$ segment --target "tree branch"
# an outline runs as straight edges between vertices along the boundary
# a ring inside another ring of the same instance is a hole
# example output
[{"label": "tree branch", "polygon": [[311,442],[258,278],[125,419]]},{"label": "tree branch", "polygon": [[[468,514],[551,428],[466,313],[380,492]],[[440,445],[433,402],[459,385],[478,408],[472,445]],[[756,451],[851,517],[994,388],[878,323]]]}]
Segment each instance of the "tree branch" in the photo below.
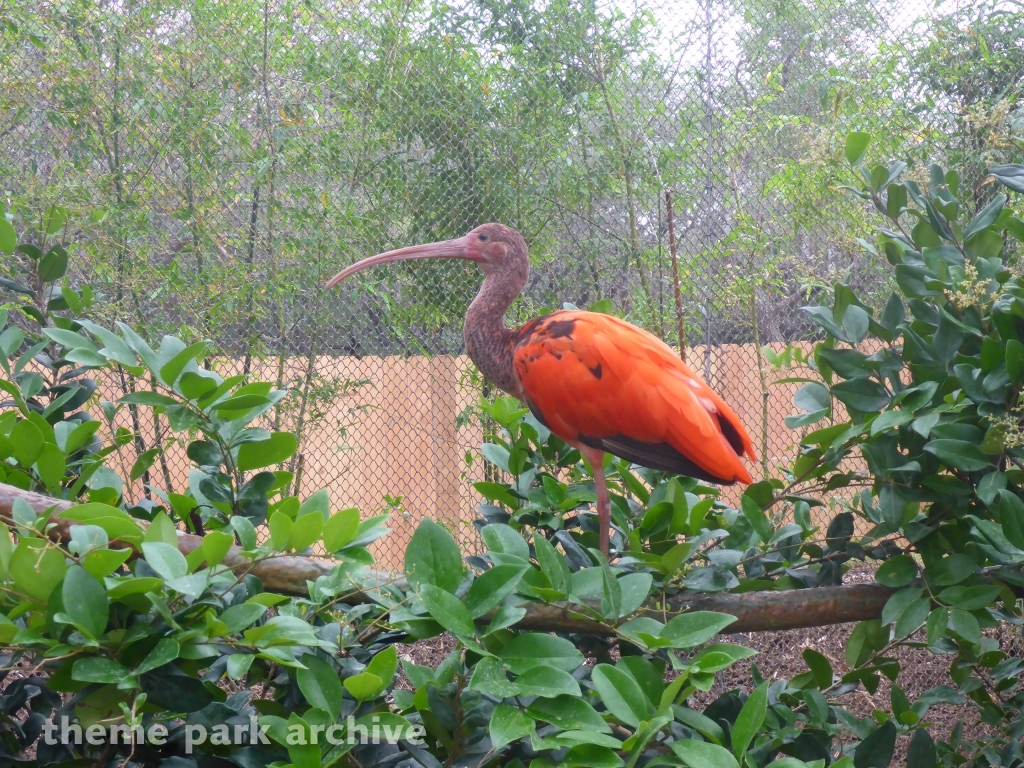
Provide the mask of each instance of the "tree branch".
[{"label": "tree branch", "polygon": [[[883,607],[895,590],[876,583],[816,588],[731,594],[726,593],[698,594],[685,593],[669,598],[664,606],[650,603],[640,614],[665,622],[681,612],[697,610],[723,612],[737,617],[737,621],[727,628],[728,633],[772,631],[821,626],[880,618]],[[307,583],[331,573],[336,564],[333,560],[298,556],[277,556],[255,562],[243,556],[240,547],[232,547],[221,563],[235,571],[247,571],[260,579],[266,591],[301,596],[308,596]],[[615,634],[613,627],[595,620],[568,603],[529,603],[524,606],[528,612],[516,627],[541,631],[581,633],[608,637]],[[51,510],[50,538],[66,543],[70,538],[70,526],[79,524],[57,516],[73,503],[0,484],[0,519],[12,525],[12,505],[19,498],[39,513]],[[186,555],[202,545],[203,538],[178,531],[178,549]],[[372,602],[372,596],[366,592],[353,591],[344,601],[352,603]],[[392,583],[401,588],[407,588],[403,580],[381,571],[379,584]],[[148,526],[147,522],[136,520],[142,529]],[[484,616],[478,622],[488,622],[490,617]]]}]

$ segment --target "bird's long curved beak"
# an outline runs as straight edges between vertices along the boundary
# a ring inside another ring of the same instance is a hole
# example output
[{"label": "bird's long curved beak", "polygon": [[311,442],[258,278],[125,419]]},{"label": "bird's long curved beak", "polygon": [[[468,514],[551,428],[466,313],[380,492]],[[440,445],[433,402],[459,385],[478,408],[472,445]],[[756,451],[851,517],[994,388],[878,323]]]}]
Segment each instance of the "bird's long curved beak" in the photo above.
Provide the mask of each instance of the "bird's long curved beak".
[{"label": "bird's long curved beak", "polygon": [[378,254],[362,260],[350,266],[337,274],[326,283],[325,288],[330,289],[353,274],[379,265],[403,260],[440,258],[478,260],[478,256],[470,252],[468,237],[462,237],[455,239],[407,247]]}]

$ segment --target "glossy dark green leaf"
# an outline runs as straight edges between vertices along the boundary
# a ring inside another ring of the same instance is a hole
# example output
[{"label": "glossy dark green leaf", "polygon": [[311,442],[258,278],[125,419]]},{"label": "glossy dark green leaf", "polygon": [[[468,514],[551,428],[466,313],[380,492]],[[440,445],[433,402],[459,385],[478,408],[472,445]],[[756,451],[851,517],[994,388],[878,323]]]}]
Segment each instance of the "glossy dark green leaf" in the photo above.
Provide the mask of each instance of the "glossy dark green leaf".
[{"label": "glossy dark green leaf", "polygon": [[917,575],[917,565],[913,558],[907,555],[898,555],[883,562],[876,571],[875,579],[887,587],[898,588],[910,584]]},{"label": "glossy dark green leaf", "polygon": [[527,565],[508,565],[496,565],[484,573],[473,582],[465,598],[465,606],[473,618],[478,618],[485,615],[499,606],[505,598],[513,592],[527,569]]},{"label": "glossy dark green leaf", "polygon": [[931,584],[938,586],[950,586],[961,583],[975,571],[976,565],[973,559],[968,555],[960,553],[955,553],[946,557],[928,564],[925,570],[925,574]]},{"label": "glossy dark green leaf", "polygon": [[925,728],[918,728],[912,736],[907,753],[906,768],[934,768],[938,763],[936,746],[934,741]]},{"label": "glossy dark green leaf", "polygon": [[80,566],[72,565],[66,573],[62,589],[64,612],[73,620],[76,625],[82,628],[94,639],[100,639],[105,632],[109,615],[109,606],[106,589],[97,579]]},{"label": "glossy dark green leaf", "polygon": [[990,166],[989,172],[998,181],[1009,189],[1019,193],[1024,193],[1024,164],[999,164]]},{"label": "glossy dark green leaf", "polygon": [[450,593],[439,587],[432,584],[425,584],[420,587],[418,595],[429,613],[438,623],[457,637],[470,638],[475,636],[475,628],[469,611],[463,602]]},{"label": "glossy dark green leaf", "polygon": [[935,456],[948,467],[970,472],[984,469],[992,463],[981,451],[977,446],[962,440],[948,439],[937,439],[929,442],[924,449]]},{"label": "glossy dark green leaf", "polygon": [[592,681],[595,688],[609,712],[620,721],[635,728],[648,717],[648,705],[641,689],[632,676],[622,670],[607,664],[597,664],[592,673]]},{"label": "glossy dark green leaf", "polygon": [[520,674],[536,666],[549,665],[567,672],[574,672],[583,662],[583,656],[569,640],[551,635],[536,633],[525,633],[517,636],[499,652],[499,658],[513,674]]},{"label": "glossy dark green leaf", "polygon": [[287,432],[274,432],[267,440],[256,442],[246,442],[239,447],[236,465],[240,471],[248,471],[276,465],[288,460],[295,452],[298,446],[298,441],[294,434]]},{"label": "glossy dark green leaf", "polygon": [[311,706],[319,708],[336,718],[340,714],[344,699],[342,685],[337,671],[328,663],[319,657],[308,653],[302,656],[301,661],[305,668],[296,670],[296,679],[299,689]]},{"label": "glossy dark green leaf", "polygon": [[819,652],[811,648],[805,648],[802,653],[803,658],[811,672],[815,683],[820,689],[825,689],[832,685],[833,677],[833,672],[831,664],[825,656]]},{"label": "glossy dark green leaf", "polygon": [[856,748],[854,754],[854,768],[888,768],[894,755],[897,733],[896,725],[891,720],[887,720],[866,737]]},{"label": "glossy dark green leaf", "polygon": [[65,249],[58,244],[54,244],[46,253],[39,262],[38,271],[39,278],[44,282],[53,282],[62,278],[67,271],[68,263],[68,255]]},{"label": "glossy dark green leaf", "polygon": [[734,723],[731,732],[731,738],[732,752],[742,765],[744,754],[764,722],[767,710],[768,690],[769,684],[765,682],[755,688],[748,697]]},{"label": "glossy dark green leaf", "polygon": [[994,197],[968,224],[964,229],[963,234],[963,240],[966,241],[979,232],[993,225],[999,217],[1006,202],[1006,195],[1000,194]]},{"label": "glossy dark green leaf", "polygon": [[832,395],[853,410],[865,413],[870,413],[882,410],[890,402],[890,397],[886,389],[873,380],[863,379],[853,379],[841,382],[832,387]]},{"label": "glossy dark green leaf", "polygon": [[1015,339],[1011,339],[1006,342],[1005,353],[1005,360],[1007,373],[1014,384],[1020,386],[1024,381],[1024,344]]},{"label": "glossy dark green leaf", "polygon": [[535,730],[534,720],[518,708],[501,702],[493,709],[488,730],[493,749],[498,751],[507,744],[527,736]]},{"label": "glossy dark green leaf", "polygon": [[417,588],[424,584],[433,584],[451,593],[455,592],[462,580],[464,573],[464,568],[461,551],[451,534],[429,518],[424,518],[414,533],[406,550],[404,573],[411,587]]}]

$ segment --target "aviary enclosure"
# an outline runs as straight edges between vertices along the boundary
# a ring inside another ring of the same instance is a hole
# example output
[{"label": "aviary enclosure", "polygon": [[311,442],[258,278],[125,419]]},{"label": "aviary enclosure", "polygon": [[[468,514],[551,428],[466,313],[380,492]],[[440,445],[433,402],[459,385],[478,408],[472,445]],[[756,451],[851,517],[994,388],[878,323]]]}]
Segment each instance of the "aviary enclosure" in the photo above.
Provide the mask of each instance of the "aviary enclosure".
[{"label": "aviary enclosure", "polygon": [[[0,517],[0,760],[13,765],[214,767],[659,766],[754,768],[1024,765],[1021,616],[1024,581],[1024,280],[1021,276],[1024,14],[1018,2],[504,2],[13,2],[0,6]],[[323,283],[343,266],[390,248],[459,237],[490,220],[521,230],[530,248],[531,278],[506,319],[514,325],[566,305],[621,317],[661,337],[735,409],[755,444],[754,484],[721,488],[615,459],[604,467],[612,490],[613,554],[599,553],[593,468],[520,405],[485,383],[464,353],[461,325],[482,273],[462,261],[390,264],[325,292]]]}]

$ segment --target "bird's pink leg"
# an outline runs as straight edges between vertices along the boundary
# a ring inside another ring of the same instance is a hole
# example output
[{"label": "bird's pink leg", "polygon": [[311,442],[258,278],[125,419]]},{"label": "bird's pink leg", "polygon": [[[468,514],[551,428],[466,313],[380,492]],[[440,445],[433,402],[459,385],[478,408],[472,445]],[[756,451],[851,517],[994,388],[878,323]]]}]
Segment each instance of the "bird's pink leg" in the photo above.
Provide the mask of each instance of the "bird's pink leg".
[{"label": "bird's pink leg", "polygon": [[600,534],[600,550],[605,557],[609,557],[611,523],[610,518],[610,498],[608,492],[606,480],[603,469],[603,452],[588,446],[579,446],[581,452],[592,466],[595,480]]}]

